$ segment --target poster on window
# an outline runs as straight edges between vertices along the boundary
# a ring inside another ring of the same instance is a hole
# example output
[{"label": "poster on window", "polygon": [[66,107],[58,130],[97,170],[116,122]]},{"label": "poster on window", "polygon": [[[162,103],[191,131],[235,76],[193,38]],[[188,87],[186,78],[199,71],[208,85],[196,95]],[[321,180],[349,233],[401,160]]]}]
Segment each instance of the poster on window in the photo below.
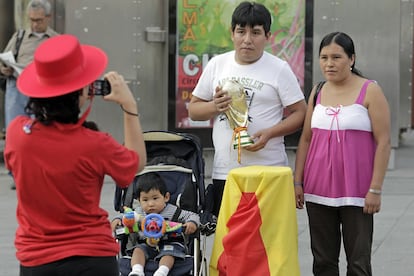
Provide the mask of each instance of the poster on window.
[{"label": "poster on window", "polygon": [[[177,37],[176,70],[177,74],[176,101],[176,128],[211,128],[214,120],[202,121],[192,121],[188,116],[187,106],[191,98],[191,94],[205,66],[213,56],[233,49],[230,26],[232,13],[235,8],[242,0],[177,0]],[[268,8],[272,16],[271,34],[265,50],[285,60],[289,63],[299,82],[302,89],[304,88],[305,56],[305,0],[256,0]]]}]

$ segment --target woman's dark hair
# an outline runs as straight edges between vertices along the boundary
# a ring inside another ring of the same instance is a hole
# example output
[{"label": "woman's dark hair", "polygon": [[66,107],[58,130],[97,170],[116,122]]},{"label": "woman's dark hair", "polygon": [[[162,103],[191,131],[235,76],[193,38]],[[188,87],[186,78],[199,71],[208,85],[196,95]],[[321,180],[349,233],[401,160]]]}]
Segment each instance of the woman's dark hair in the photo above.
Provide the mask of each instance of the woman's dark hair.
[{"label": "woman's dark hair", "polygon": [[68,123],[76,124],[78,121],[78,117],[80,113],[79,100],[79,93],[82,91],[77,91],[70,93],[59,96],[47,98],[30,98],[26,106],[25,110],[27,114],[34,116],[37,121],[43,124],[48,125],[53,122],[56,121],[56,122],[70,124]]},{"label": "woman's dark hair", "polygon": [[155,172],[149,172],[139,176],[137,180],[137,192],[136,197],[139,198],[141,192],[143,192],[147,193],[152,190],[159,190],[162,195],[165,196],[167,192],[166,184],[159,174]]},{"label": "woman's dark hair", "polygon": [[[25,112],[30,115],[34,116],[35,120],[45,125],[49,125],[53,122],[68,124],[76,124],[79,119],[80,110],[79,103],[79,96],[82,92],[82,88],[80,90],[59,96],[47,98],[29,98],[28,102],[25,108]],[[93,122],[84,122],[83,126],[94,130],[98,130],[97,125]]]},{"label": "woman's dark hair", "polygon": [[242,27],[248,26],[252,27],[257,26],[263,26],[264,30],[266,34],[270,31],[271,21],[271,17],[270,13],[267,8],[263,5],[258,3],[245,1],[239,4],[234,11],[232,17],[231,24],[231,28],[234,32],[236,25],[240,25]]},{"label": "woman's dark hair", "polygon": [[322,40],[319,49],[319,55],[321,52],[322,48],[331,44],[332,43],[334,43],[342,47],[344,51],[348,56],[350,58],[354,57],[354,62],[351,67],[351,71],[355,74],[362,77],[363,76],[361,72],[355,68],[356,59],[354,43],[350,36],[342,32],[334,32],[327,34]]}]

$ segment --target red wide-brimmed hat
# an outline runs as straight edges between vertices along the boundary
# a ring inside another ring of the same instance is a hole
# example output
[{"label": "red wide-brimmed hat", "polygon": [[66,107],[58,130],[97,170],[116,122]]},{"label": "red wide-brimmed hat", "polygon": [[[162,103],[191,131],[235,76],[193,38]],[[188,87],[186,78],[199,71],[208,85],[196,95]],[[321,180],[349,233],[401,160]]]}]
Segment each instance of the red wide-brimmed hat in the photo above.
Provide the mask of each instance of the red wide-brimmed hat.
[{"label": "red wide-brimmed hat", "polygon": [[78,39],[74,35],[65,34],[53,37],[48,39],[37,48],[34,54],[34,61],[25,68],[18,78],[17,85],[19,91],[27,96],[37,98],[45,98],[58,96],[73,92],[86,86],[98,78],[104,71],[107,65],[108,59],[106,54],[99,48],[89,45],[81,45]]}]

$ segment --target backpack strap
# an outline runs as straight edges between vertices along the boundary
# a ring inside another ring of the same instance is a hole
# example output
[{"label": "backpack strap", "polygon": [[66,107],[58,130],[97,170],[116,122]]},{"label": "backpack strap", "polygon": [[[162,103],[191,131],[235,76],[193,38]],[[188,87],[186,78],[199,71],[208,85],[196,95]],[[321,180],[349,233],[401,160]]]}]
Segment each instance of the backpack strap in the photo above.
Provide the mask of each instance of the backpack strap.
[{"label": "backpack strap", "polygon": [[326,81],[320,81],[316,86],[316,88],[313,101],[313,107],[317,106],[316,105],[317,99],[320,92],[322,88]]},{"label": "backpack strap", "polygon": [[24,29],[20,29],[17,31],[17,35],[15,47],[15,52],[14,56],[16,61],[17,61],[17,59],[20,48],[25,32],[25,30]]}]

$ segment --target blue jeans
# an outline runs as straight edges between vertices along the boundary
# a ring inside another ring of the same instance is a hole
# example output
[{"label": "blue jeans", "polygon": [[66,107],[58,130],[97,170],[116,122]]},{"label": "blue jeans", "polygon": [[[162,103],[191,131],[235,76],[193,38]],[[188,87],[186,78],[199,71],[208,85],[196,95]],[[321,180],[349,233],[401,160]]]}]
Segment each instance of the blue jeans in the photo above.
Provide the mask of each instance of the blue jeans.
[{"label": "blue jeans", "polygon": [[24,95],[17,89],[16,84],[16,79],[11,77],[10,76],[7,80],[5,98],[5,127],[6,131],[9,124],[13,119],[19,115],[25,115],[25,108],[28,101],[28,97]]}]

